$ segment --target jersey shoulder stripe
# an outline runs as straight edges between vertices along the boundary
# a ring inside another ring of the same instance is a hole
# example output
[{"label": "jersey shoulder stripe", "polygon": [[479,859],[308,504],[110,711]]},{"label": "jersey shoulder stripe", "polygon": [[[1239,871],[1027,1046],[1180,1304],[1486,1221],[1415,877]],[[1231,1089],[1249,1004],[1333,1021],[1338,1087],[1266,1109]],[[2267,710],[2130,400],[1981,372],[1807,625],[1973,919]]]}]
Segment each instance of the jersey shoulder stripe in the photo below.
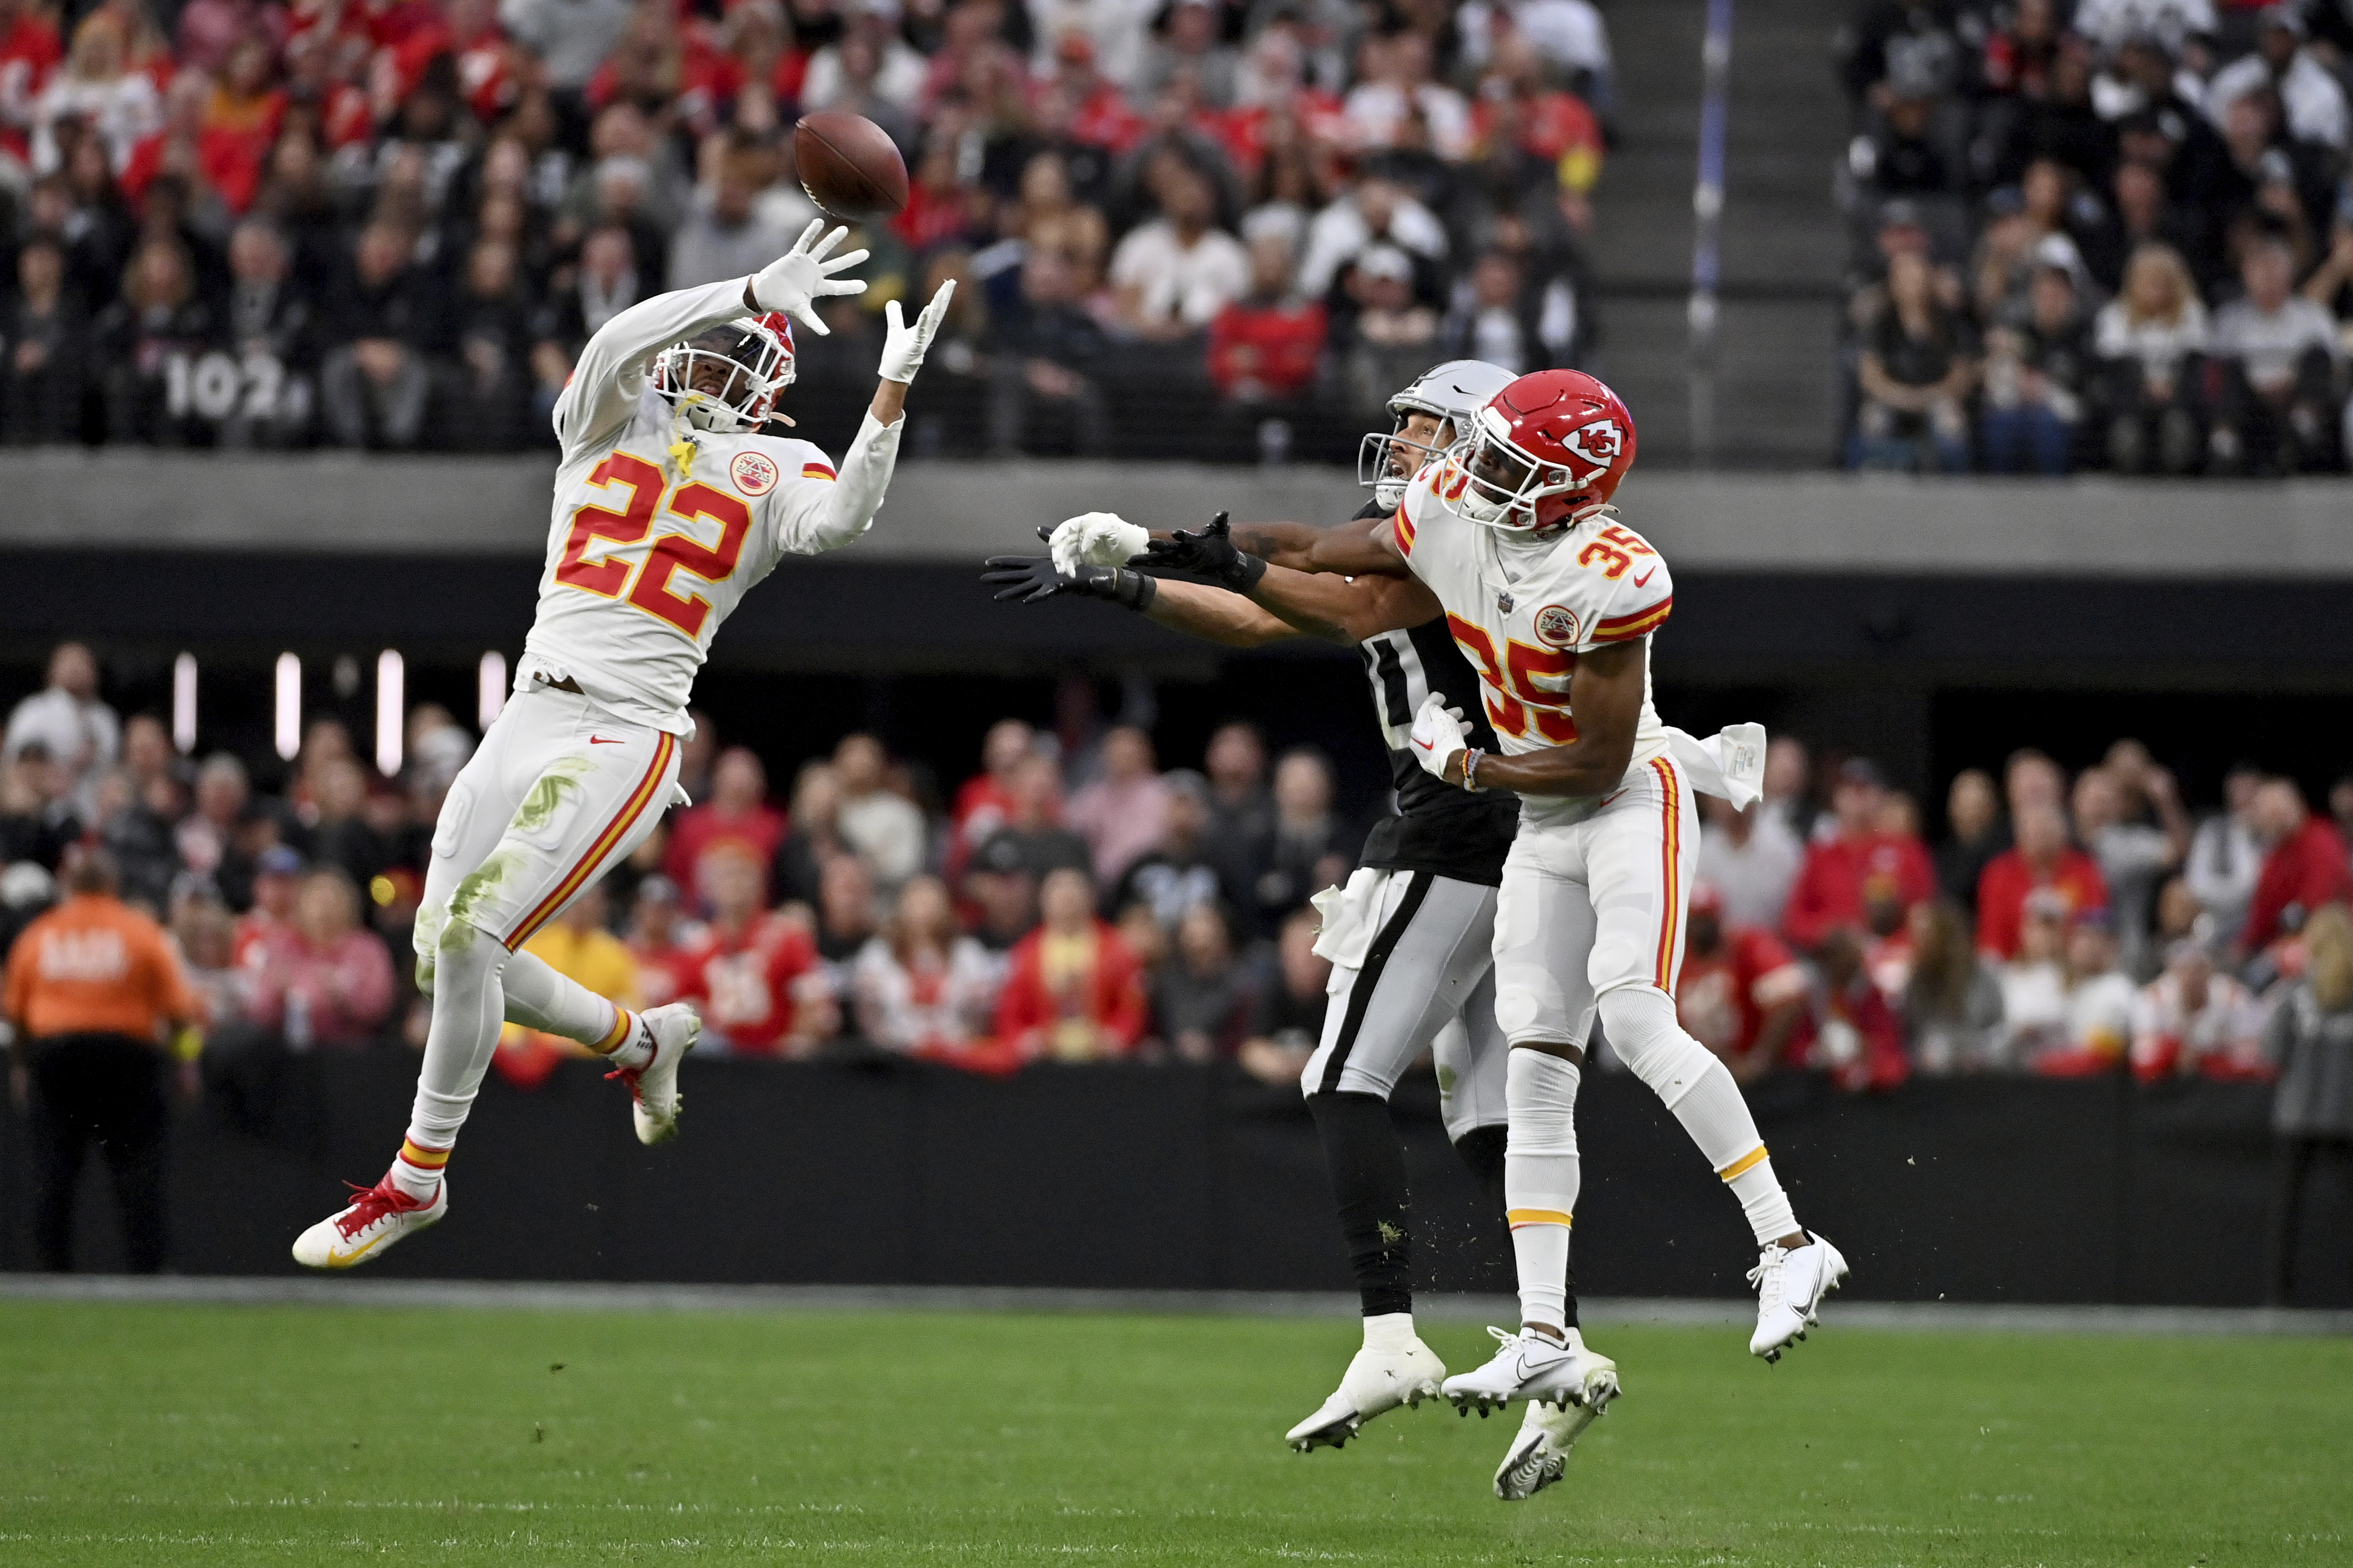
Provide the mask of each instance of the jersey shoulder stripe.
[{"label": "jersey shoulder stripe", "polygon": [[1396,542],[1400,553],[1409,558],[1415,543],[1416,531],[1406,507],[1400,504],[1394,516],[1393,528]]},{"label": "jersey shoulder stripe", "polygon": [[1595,642],[1628,640],[1647,635],[1664,624],[1672,613],[1674,596],[1671,594],[1647,608],[1623,616],[1606,618],[1597,624],[1591,635]]}]

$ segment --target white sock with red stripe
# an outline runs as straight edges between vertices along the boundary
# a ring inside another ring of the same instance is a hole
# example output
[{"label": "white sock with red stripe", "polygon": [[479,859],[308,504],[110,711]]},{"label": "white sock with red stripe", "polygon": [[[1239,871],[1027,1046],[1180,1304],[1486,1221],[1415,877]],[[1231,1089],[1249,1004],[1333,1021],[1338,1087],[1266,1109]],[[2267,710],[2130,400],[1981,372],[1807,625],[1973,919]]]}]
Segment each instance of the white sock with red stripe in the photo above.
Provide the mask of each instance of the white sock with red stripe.
[{"label": "white sock with red stripe", "polygon": [[1574,1108],[1582,1073],[1577,1064],[1542,1050],[1514,1047],[1508,1052],[1506,1086],[1508,1123],[1504,1185],[1524,1322],[1561,1326],[1565,1323],[1572,1216],[1581,1181],[1581,1163],[1575,1132]]},{"label": "white sock with red stripe", "polygon": [[390,1173],[395,1184],[414,1197],[429,1197],[440,1173],[406,1157],[408,1148],[438,1153],[445,1163],[470,1110],[493,1053],[504,1016],[502,974],[512,955],[496,938],[461,920],[451,920],[437,943],[433,1013],[403,1157],[396,1160]]},{"label": "white sock with red stripe", "polygon": [[1608,992],[1599,1000],[1600,1017],[1611,1047],[1637,1076],[1654,1090],[1740,1200],[1761,1246],[1798,1229],[1790,1205],[1772,1169],[1751,1112],[1725,1064],[1679,1026],[1672,1004],[1663,993],[1649,986],[1631,986]]}]

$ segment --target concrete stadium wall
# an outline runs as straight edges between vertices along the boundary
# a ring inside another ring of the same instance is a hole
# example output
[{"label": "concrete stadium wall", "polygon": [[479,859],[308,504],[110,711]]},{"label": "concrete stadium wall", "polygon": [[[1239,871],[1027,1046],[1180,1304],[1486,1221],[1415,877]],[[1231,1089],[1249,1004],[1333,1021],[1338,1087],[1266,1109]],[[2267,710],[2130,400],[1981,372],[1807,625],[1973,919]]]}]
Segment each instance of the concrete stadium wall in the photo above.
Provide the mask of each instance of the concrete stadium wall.
[{"label": "concrete stadium wall", "polygon": [[[1663,546],[1678,573],[2103,577],[2139,580],[2336,581],[2353,579],[2353,480],[2245,482],[1925,480],[1821,474],[1706,474],[1640,472],[1620,495],[1626,521]],[[537,557],[545,546],[553,460],[540,458],[285,456],[50,449],[0,453],[0,557],[28,550],[227,551],[263,553]],[[913,460],[902,465],[874,531],[841,559],[871,563],[956,563],[1034,546],[1035,527],[1090,510],[1113,510],[1155,527],[1197,526],[1220,509],[1244,519],[1339,520],[1365,497],[1345,470],[1039,461],[1011,464]]]},{"label": "concrete stadium wall", "polygon": [[[633,1143],[620,1097],[590,1063],[571,1063],[536,1091],[487,1082],[453,1169],[453,1218],[371,1270],[388,1277],[1263,1289],[1345,1289],[1348,1279],[1315,1137],[1298,1094],[1224,1071],[1140,1068],[1035,1069],[1003,1083],[900,1062],[808,1067],[722,1061],[694,1066],[685,1136],[659,1152]],[[2260,1086],[1992,1079],[1916,1082],[1890,1096],[1855,1100],[1795,1076],[1758,1084],[1749,1097],[1805,1219],[1835,1237],[1854,1264],[1853,1294],[1877,1300],[2241,1305],[2259,1299],[2269,1177],[2268,1091]],[[290,1239],[386,1159],[413,1089],[414,1057],[381,1053],[210,1062],[212,1094],[175,1124],[172,1266],[194,1274],[290,1274]],[[1736,1208],[1652,1095],[1622,1073],[1589,1076],[1579,1117],[1586,1171],[1576,1258],[1581,1288],[1601,1296],[1739,1296],[1753,1247]],[[1423,1274],[1444,1289],[1507,1290],[1507,1247],[1438,1123],[1435,1088],[1425,1079],[1399,1089]],[[0,1269],[27,1268],[22,1122],[0,1115]],[[2341,1300],[2348,1214],[2343,1194],[2315,1204],[2305,1278]],[[120,1260],[109,1205],[95,1170],[85,1187],[84,1266]],[[2182,1268],[2180,1237],[2200,1237],[2198,1267]]]}]

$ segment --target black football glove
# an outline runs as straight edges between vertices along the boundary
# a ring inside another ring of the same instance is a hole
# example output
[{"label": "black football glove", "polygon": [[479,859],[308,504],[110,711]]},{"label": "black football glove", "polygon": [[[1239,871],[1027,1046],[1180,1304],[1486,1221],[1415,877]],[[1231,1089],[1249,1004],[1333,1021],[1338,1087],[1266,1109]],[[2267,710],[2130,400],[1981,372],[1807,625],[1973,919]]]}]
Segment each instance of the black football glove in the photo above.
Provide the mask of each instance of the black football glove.
[{"label": "black football glove", "polygon": [[993,595],[997,602],[1034,603],[1064,594],[1097,597],[1139,612],[1149,607],[1156,594],[1156,584],[1148,574],[1121,568],[1081,565],[1073,577],[1060,574],[1050,558],[1006,555],[987,558],[981,581],[1000,590]]},{"label": "black football glove", "polygon": [[1240,551],[1230,540],[1229,512],[1219,511],[1206,529],[1198,531],[1177,531],[1166,540],[1153,540],[1144,557],[1145,564],[1161,570],[1182,572],[1206,577],[1234,592],[1248,595],[1266,573],[1267,562]]}]

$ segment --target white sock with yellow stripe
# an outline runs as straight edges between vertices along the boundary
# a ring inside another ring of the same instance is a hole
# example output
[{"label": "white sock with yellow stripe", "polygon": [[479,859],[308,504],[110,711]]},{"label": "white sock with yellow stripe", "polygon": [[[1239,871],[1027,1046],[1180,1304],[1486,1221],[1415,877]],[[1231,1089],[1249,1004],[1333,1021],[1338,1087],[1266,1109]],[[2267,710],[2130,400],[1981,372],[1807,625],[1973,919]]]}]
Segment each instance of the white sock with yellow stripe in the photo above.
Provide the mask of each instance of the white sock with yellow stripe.
[{"label": "white sock with yellow stripe", "polygon": [[1637,1076],[1654,1090],[1739,1199],[1761,1246],[1798,1230],[1789,1202],[1772,1170],[1751,1112],[1725,1066],[1679,1026],[1671,999],[1650,986],[1629,986],[1604,994],[1599,1009],[1611,1047]]},{"label": "white sock with yellow stripe", "polygon": [[1567,1321],[1567,1297],[1572,1216],[1582,1179],[1573,1112],[1582,1073],[1575,1063],[1538,1049],[1513,1048],[1507,1055],[1507,1134],[1504,1187],[1524,1322],[1562,1325]]}]

